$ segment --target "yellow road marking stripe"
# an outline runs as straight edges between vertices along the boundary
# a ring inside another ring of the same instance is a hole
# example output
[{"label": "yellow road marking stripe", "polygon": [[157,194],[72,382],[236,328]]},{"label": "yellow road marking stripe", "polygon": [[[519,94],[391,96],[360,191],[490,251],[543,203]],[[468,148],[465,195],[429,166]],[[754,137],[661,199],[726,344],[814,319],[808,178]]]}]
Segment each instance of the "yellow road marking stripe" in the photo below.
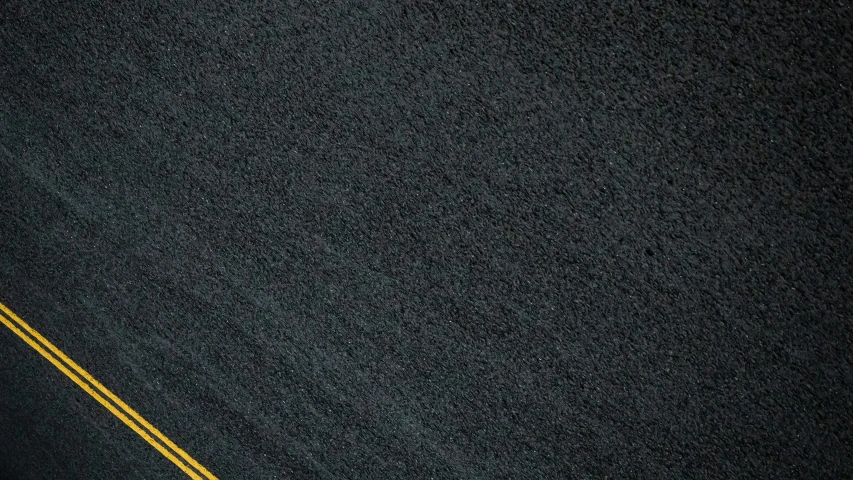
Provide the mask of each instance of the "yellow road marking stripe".
[{"label": "yellow road marking stripe", "polygon": [[50,342],[36,331],[0,302],[0,309],[31,335],[39,341],[80,375],[88,381],[103,394],[115,403],[135,420],[151,432],[155,437],[168,446],[182,458],[200,472],[209,480],[219,480],[188,454],[175,444],[124,402],[100,383]]},{"label": "yellow road marking stripe", "polygon": [[80,376],[71,371],[56,358],[4,316],[0,314],[0,321],[67,376],[156,449],[194,480],[203,480],[198,474],[191,469],[126,415],[120,411],[79,377],[82,376],[138,422],[200,472],[209,480],[219,480],[143,418],[120,399],[107,389],[61,351],[0,302],[0,309],[26,331],[77,372]]}]

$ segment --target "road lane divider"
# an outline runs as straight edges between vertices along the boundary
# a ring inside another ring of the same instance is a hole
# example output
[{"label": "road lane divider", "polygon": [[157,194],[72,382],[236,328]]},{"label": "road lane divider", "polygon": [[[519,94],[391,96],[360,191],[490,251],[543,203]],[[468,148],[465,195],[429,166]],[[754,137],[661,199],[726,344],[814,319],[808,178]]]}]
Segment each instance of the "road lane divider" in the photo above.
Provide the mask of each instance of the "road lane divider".
[{"label": "road lane divider", "polygon": [[195,480],[219,480],[215,476],[169,439],[117,396],[105,387],[86,371],[4,305],[0,302],[0,322],[24,341],[125,424],[189,476]]}]

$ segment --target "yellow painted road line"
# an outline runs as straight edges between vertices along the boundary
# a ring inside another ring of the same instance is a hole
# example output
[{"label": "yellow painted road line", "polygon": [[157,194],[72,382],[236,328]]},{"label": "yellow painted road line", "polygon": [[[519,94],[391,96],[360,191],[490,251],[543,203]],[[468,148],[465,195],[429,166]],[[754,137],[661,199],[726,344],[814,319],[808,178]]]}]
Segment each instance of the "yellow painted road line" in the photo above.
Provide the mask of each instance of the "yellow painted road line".
[{"label": "yellow painted road line", "polygon": [[[0,309],[19,326],[0,314],[0,321],[91,396],[95,399],[194,480],[204,480],[185,463],[178,458],[162,444],[166,445],[205,476],[209,480],[218,480],[216,477],[154,427],[114,394],[107,389],[54,345],[36,331],[0,302]],[[100,394],[80,378],[81,376],[121,408],[123,412],[110,403]],[[161,442],[156,441],[151,435],[140,427],[136,422],[142,425]],[[77,374],[73,372],[55,357],[58,357],[74,370]],[[127,415],[133,418],[137,422],[132,421]],[[42,345],[51,351],[45,351]]]}]

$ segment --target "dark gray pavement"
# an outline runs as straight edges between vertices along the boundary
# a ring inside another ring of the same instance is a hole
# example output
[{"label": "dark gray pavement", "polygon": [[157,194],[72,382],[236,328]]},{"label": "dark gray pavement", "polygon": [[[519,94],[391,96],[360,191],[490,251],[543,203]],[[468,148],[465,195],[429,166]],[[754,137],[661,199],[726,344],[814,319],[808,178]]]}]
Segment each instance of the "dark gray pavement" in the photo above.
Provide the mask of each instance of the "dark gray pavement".
[{"label": "dark gray pavement", "polygon": [[[221,478],[851,478],[853,471],[853,12],[849,2],[715,5],[526,3],[224,2],[69,2],[8,0],[0,3],[0,299]],[[5,328],[0,331],[0,479],[184,478],[181,472]]]}]

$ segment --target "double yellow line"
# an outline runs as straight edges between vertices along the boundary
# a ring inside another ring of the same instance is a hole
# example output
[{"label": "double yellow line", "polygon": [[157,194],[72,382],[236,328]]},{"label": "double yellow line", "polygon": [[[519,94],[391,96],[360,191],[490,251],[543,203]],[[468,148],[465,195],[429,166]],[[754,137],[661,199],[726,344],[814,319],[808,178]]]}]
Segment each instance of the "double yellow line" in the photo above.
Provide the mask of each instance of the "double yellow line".
[{"label": "double yellow line", "polygon": [[31,327],[4,305],[0,302],[0,321],[81,388],[91,396],[189,476],[195,480],[217,480],[217,478],[148,422],[119,398],[100,383],[50,342]]}]

